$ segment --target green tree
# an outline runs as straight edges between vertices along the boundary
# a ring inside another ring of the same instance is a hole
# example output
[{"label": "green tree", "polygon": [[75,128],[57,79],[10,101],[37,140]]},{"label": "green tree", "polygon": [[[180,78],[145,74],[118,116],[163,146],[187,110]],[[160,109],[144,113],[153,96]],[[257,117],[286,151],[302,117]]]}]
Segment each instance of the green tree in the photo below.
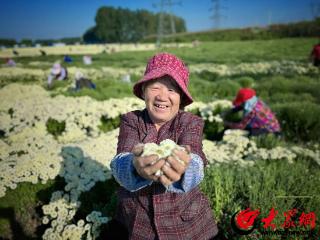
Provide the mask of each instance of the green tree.
[{"label": "green tree", "polygon": [[[135,42],[139,41],[146,36],[157,33],[158,21],[158,14],[154,14],[146,10],[139,10],[133,11],[128,9],[108,7],[102,7],[98,9],[95,19],[96,25],[92,27],[86,31],[83,37],[84,41],[88,43],[103,42]],[[177,32],[182,32],[186,30],[185,23],[183,19],[176,16],[172,16],[175,22]],[[166,14],[165,17],[165,28],[171,31],[170,20],[170,15]]]},{"label": "green tree", "polygon": [[138,33],[140,38],[139,39],[143,38],[146,36],[157,33],[156,32],[157,26],[157,19],[155,16],[155,15],[148,11],[144,10],[137,10],[136,14],[137,16],[138,25],[136,26],[137,32]]},{"label": "green tree", "polygon": [[12,47],[16,44],[17,44],[16,40],[12,39],[0,39],[0,46]]},{"label": "green tree", "polygon": [[22,39],[20,42],[21,45],[30,46],[34,45],[33,44],[33,41],[30,39]]},{"label": "green tree", "polygon": [[101,39],[100,41],[96,35],[96,27],[91,27],[91,28],[87,30],[83,36],[83,41],[87,43],[98,43],[102,42]]},{"label": "green tree", "polygon": [[95,31],[96,38],[103,42],[115,42],[119,40],[119,24],[118,15],[116,9],[112,7],[101,7],[98,11],[95,20],[96,24]]}]

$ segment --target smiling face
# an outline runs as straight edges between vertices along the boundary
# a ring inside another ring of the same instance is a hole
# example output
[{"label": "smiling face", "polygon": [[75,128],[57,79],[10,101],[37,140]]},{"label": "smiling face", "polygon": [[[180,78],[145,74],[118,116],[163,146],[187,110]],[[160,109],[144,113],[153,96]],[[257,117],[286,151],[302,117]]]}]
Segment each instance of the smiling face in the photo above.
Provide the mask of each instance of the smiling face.
[{"label": "smiling face", "polygon": [[175,81],[168,76],[164,76],[164,77],[148,82],[144,87],[143,93],[146,106],[149,115],[152,121],[155,125],[158,131],[161,126],[175,117],[179,111],[181,98],[181,92]]}]

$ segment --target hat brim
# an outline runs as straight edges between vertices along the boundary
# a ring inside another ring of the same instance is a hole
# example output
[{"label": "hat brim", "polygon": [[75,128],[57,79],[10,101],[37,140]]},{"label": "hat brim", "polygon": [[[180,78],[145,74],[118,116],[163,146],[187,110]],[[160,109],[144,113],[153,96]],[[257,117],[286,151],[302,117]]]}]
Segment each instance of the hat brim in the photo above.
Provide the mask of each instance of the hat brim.
[{"label": "hat brim", "polygon": [[185,96],[181,98],[181,103],[185,106],[186,106],[192,103],[193,101],[192,97],[188,90],[186,86],[180,85],[179,82],[183,82],[183,79],[177,74],[173,71],[169,71],[167,67],[163,68],[161,68],[155,69],[148,73],[140,80],[134,85],[133,89],[133,93],[139,98],[144,100],[143,97],[142,85],[147,82],[164,76],[167,75],[171,76],[175,81],[179,87],[182,91],[184,95]]}]

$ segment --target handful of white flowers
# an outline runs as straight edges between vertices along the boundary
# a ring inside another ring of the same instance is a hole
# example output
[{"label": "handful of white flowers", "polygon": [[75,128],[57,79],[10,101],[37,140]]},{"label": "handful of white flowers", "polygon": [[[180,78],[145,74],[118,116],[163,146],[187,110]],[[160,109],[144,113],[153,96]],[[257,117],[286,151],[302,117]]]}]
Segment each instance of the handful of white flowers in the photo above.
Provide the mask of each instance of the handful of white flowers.
[{"label": "handful of white flowers", "polygon": [[[156,143],[146,143],[144,146],[143,152],[141,156],[144,156],[157,155],[159,159],[164,159],[168,157],[169,156],[173,155],[173,151],[174,149],[186,151],[187,150],[183,147],[178,145],[173,141],[169,139],[165,139],[167,140],[163,140],[158,146]],[[160,176],[164,174],[163,173],[160,169],[155,173],[156,176]],[[185,165],[185,163],[180,159],[176,156],[174,156],[181,164]],[[165,164],[169,165],[169,163],[167,161]],[[155,162],[151,163],[154,164]]]}]

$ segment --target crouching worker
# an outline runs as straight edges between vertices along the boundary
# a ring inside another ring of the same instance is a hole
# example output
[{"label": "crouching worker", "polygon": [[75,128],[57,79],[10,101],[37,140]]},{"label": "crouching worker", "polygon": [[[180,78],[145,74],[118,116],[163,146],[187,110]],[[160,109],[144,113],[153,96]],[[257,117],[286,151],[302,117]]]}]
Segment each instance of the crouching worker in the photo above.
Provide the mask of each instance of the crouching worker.
[{"label": "crouching worker", "polygon": [[[143,78],[134,85],[133,90],[134,94],[145,102],[145,109],[130,112],[122,116],[118,140],[117,153],[111,163],[112,174],[121,186],[118,192],[118,205],[115,219],[128,234],[127,239],[151,240],[155,239],[196,240],[214,239],[218,231],[207,197],[200,191],[198,184],[204,179],[204,167],[208,162],[202,150],[202,134],[204,123],[201,118],[183,110],[184,107],[194,102],[188,90],[189,72],[183,62],[174,55],[167,53],[159,53],[149,60]],[[186,150],[177,149],[169,156],[158,159],[157,155],[142,155],[146,143],[159,143],[166,139],[170,139],[179,146],[184,146]]]},{"label": "crouching worker", "polygon": [[320,67],[320,40],[319,43],[314,46],[310,54],[310,59],[313,65],[313,66],[318,67]]},{"label": "crouching worker", "polygon": [[240,122],[232,122],[224,121],[225,128],[237,129],[241,129],[249,131],[249,136],[256,136],[262,134],[273,133],[279,135],[281,130],[279,123],[275,115],[267,105],[261,100],[256,96],[255,90],[248,88],[241,88],[238,92],[236,97],[233,102],[234,108],[229,112],[222,115],[226,115],[231,112],[236,113],[234,112],[243,111],[243,116]]},{"label": "crouching worker", "polygon": [[75,90],[78,91],[82,89],[83,88],[96,89],[96,85],[89,79],[84,77],[83,73],[82,73],[79,71],[77,71],[75,75]]},{"label": "crouching worker", "polygon": [[67,80],[68,76],[68,73],[66,68],[61,66],[61,64],[59,63],[55,63],[52,68],[49,75],[47,80],[49,89],[52,88],[53,82],[55,80],[61,81],[63,80]]}]

